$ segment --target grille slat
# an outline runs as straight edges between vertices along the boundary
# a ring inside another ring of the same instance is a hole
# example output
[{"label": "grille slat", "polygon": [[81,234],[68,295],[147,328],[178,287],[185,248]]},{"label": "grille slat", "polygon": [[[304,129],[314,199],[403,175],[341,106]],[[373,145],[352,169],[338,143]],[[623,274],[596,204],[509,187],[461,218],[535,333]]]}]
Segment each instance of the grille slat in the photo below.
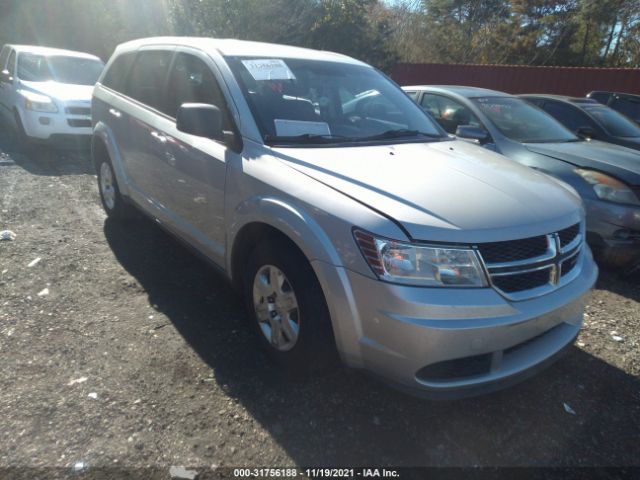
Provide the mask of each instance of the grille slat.
[{"label": "grille slat", "polygon": [[564,247],[570,244],[577,236],[580,232],[580,224],[576,224],[572,226],[558,232],[561,247]]},{"label": "grille slat", "polygon": [[91,127],[91,120],[85,119],[68,119],[67,121],[70,127]]},{"label": "grille slat", "polygon": [[65,109],[66,113],[74,115],[84,115],[89,116],[91,113],[91,108],[89,107],[66,107]]},{"label": "grille slat", "polygon": [[478,245],[481,254],[485,262],[490,263],[501,263],[528,259],[540,256],[546,253],[548,246],[546,236],[538,236],[520,240],[486,243]]},{"label": "grille slat", "polygon": [[545,268],[545,269],[535,271],[502,276],[494,276],[493,281],[494,285],[504,292],[507,293],[513,293],[521,291],[528,290],[546,285],[550,282],[550,276],[551,268]]}]

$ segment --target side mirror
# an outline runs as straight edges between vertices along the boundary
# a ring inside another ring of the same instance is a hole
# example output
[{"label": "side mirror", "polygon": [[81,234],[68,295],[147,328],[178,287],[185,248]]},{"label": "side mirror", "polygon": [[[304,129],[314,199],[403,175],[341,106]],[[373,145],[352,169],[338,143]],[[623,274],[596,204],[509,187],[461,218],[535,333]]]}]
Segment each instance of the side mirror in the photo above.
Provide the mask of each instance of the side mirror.
[{"label": "side mirror", "polygon": [[577,127],[576,133],[579,137],[584,138],[595,138],[597,134],[594,128],[587,126],[583,126],[578,128]]},{"label": "side mirror", "polygon": [[458,138],[472,140],[479,142],[481,145],[486,143],[490,140],[490,136],[488,132],[482,128],[470,125],[459,125],[456,130],[455,134]]},{"label": "side mirror", "polygon": [[195,103],[185,103],[178,110],[176,121],[176,126],[179,131],[194,135],[221,141],[225,139],[224,133],[222,127],[222,114],[219,108],[215,105]]},{"label": "side mirror", "polygon": [[11,83],[13,82],[13,78],[8,70],[4,70],[0,72],[0,83]]}]

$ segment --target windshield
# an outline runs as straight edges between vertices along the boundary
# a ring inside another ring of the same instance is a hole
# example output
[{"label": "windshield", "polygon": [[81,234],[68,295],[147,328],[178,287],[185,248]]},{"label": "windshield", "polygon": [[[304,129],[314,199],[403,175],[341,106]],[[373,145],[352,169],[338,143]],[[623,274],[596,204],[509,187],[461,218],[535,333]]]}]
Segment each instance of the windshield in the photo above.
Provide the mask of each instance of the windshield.
[{"label": "windshield", "polygon": [[342,144],[351,142],[374,141],[389,139],[404,141],[426,141],[447,138],[429,117],[394,84],[371,67],[334,62],[299,59],[275,59],[240,57],[227,57],[227,61],[235,76],[252,111],[266,143]]},{"label": "windshield", "polygon": [[521,99],[510,97],[479,97],[471,99],[500,131],[504,135],[512,140],[523,143],[560,142],[575,141],[580,140],[551,116],[540,109]]},{"label": "windshield", "polygon": [[632,137],[640,137],[640,127],[623,115],[605,106],[597,105],[584,105],[582,108],[598,121],[607,132],[612,136],[629,138]]},{"label": "windshield", "polygon": [[92,59],[78,57],[64,56],[49,56],[25,53],[21,53],[18,58],[18,78],[27,81],[41,82],[52,81],[69,84],[86,85],[94,85],[99,77],[104,65],[101,61]]}]

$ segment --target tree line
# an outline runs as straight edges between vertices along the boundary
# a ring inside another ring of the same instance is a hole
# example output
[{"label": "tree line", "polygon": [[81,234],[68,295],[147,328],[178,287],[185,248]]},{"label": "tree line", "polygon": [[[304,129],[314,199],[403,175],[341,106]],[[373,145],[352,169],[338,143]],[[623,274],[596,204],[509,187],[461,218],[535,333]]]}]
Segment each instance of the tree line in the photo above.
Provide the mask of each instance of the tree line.
[{"label": "tree line", "polygon": [[640,1],[636,0],[268,0],[20,0],[0,2],[0,42],[5,43],[33,43],[93,52],[106,59],[118,43],[140,37],[162,35],[189,35],[244,39],[288,44],[337,51],[363,60],[385,70],[399,62],[426,63],[475,63],[617,67],[638,67],[640,59]]}]

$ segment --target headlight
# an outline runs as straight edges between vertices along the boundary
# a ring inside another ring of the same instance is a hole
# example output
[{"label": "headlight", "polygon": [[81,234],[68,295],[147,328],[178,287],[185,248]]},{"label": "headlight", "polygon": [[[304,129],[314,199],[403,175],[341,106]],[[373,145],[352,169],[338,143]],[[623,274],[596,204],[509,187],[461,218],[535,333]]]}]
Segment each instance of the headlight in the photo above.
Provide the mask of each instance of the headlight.
[{"label": "headlight", "polygon": [[580,169],[574,171],[586,181],[591,184],[598,198],[612,202],[636,205],[640,205],[640,202],[634,192],[624,183],[617,179],[600,172],[592,170]]},{"label": "headlight", "polygon": [[487,282],[477,254],[472,249],[430,247],[401,242],[383,238],[379,238],[360,230],[354,230],[354,237],[366,261],[379,278],[390,282],[431,287],[487,287]]},{"label": "headlight", "polygon": [[32,92],[26,91],[19,91],[20,95],[24,98],[24,107],[29,110],[40,112],[54,113],[58,111],[57,107],[53,101],[50,97]]}]

